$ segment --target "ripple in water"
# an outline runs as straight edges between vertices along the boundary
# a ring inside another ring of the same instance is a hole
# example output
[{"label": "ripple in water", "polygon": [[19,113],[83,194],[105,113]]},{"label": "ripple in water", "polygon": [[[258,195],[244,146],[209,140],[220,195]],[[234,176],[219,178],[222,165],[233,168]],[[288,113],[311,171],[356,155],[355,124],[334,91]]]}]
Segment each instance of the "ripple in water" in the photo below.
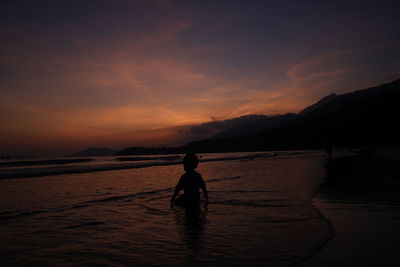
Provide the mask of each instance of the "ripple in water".
[{"label": "ripple in water", "polygon": [[[0,205],[1,244],[2,262],[7,265],[139,265],[248,265],[289,266],[300,262],[314,253],[331,238],[332,228],[312,202],[313,195],[318,189],[323,173],[321,157],[317,154],[299,154],[272,158],[258,158],[247,161],[234,161],[202,162],[199,169],[206,181],[209,190],[210,204],[195,211],[188,211],[183,208],[170,209],[169,201],[173,188],[182,172],[182,166],[161,166],[138,169],[107,171],[94,173],[62,175],[37,178],[0,181],[3,199]],[[108,192],[104,196],[97,192]]]}]

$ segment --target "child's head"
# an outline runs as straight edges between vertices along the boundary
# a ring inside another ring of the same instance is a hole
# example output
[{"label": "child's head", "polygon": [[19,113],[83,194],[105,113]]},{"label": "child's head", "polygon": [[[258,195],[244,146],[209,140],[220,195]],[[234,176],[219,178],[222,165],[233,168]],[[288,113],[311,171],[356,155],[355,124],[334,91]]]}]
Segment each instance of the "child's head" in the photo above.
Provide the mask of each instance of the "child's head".
[{"label": "child's head", "polygon": [[198,160],[197,156],[193,153],[189,153],[187,154],[186,154],[183,160],[183,163],[185,171],[188,171],[196,169],[198,165]]}]

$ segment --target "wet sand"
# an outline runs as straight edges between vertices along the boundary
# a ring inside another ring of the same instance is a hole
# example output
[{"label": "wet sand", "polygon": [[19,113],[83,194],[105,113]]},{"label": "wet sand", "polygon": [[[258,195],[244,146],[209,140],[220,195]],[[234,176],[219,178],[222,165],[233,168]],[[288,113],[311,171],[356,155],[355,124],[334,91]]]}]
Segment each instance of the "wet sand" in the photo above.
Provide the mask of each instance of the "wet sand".
[{"label": "wet sand", "polygon": [[328,168],[328,175],[325,183],[314,200],[314,204],[331,223],[334,230],[334,236],[320,252],[310,259],[304,262],[301,266],[311,267],[316,266],[400,266],[400,258],[398,254],[398,247],[400,243],[400,153],[398,148],[380,148],[372,150],[363,150],[350,156],[334,158]]}]

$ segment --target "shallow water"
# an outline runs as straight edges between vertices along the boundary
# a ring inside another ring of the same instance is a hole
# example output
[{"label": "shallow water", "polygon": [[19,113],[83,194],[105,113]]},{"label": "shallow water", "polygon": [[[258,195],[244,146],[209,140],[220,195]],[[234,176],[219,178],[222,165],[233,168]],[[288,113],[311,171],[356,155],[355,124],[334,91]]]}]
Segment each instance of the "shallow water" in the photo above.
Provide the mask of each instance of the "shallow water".
[{"label": "shallow water", "polygon": [[203,264],[291,266],[311,256],[332,237],[332,228],[312,202],[324,175],[323,156],[319,153],[306,153],[248,160],[205,162],[200,163],[198,170],[204,177],[209,191],[210,204],[206,207],[203,203],[199,212],[188,212],[181,208],[170,209],[168,202],[174,187],[183,171],[180,165],[157,166],[137,169],[119,170],[28,178],[0,180],[0,192],[2,197],[0,203],[0,248],[3,264],[10,265],[105,265],[113,266],[134,265],[199,265]]},{"label": "shallow water", "polygon": [[[125,157],[113,156],[73,157],[48,158],[12,159],[2,160],[0,163],[0,179],[6,179],[28,177],[37,177],[53,175],[80,173],[111,170],[138,168],[181,164],[184,154],[178,154],[176,155],[154,155],[132,156],[123,156]],[[212,153],[204,153],[200,155],[200,162],[238,160],[248,160],[261,157],[272,157],[286,155],[293,155],[301,153],[312,153],[312,151],[271,151],[269,152],[260,152]]]}]

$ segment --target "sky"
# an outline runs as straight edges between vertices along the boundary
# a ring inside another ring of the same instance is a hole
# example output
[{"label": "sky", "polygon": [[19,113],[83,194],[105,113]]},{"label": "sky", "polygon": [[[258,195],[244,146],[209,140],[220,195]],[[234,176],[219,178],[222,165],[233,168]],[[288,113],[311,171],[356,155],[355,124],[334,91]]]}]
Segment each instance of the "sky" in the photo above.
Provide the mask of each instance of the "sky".
[{"label": "sky", "polygon": [[340,94],[381,84],[400,78],[400,5],[398,1],[302,1],[168,0],[135,0],[38,1],[2,0],[0,7],[0,153],[31,155],[70,153],[92,146],[108,147],[118,149],[135,145],[177,145],[189,141],[181,129],[209,121],[229,119],[251,114],[281,114],[298,111],[331,93]]}]

